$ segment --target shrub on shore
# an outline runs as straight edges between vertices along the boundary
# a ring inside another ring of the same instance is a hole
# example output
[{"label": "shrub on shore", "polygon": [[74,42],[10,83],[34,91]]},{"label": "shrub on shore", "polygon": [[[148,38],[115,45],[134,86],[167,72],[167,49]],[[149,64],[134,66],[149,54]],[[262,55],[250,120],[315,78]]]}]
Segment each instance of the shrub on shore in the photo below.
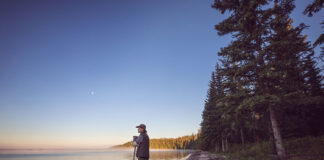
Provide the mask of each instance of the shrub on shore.
[{"label": "shrub on shore", "polygon": [[[315,160],[324,159],[324,135],[319,137],[308,137],[288,139],[284,141],[284,145],[286,148],[288,159],[293,160]],[[263,142],[250,143],[246,145],[246,151],[238,144],[232,144],[230,148],[229,152],[225,153],[230,159],[241,160],[275,160],[276,158],[272,145],[269,141],[261,141]],[[215,154],[221,154],[220,152]]]}]

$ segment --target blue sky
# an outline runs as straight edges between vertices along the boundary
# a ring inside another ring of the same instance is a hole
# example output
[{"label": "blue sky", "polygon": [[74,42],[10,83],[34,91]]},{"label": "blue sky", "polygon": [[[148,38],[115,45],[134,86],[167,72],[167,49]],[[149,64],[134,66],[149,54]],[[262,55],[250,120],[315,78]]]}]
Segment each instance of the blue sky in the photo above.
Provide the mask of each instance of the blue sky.
[{"label": "blue sky", "polygon": [[[143,123],[147,125],[150,138],[169,137],[176,137],[196,133],[201,121],[201,115],[211,73],[218,59],[217,52],[231,41],[231,36],[219,37],[213,26],[226,17],[210,7],[212,0],[178,0],[158,1],[154,0],[82,1],[71,0],[67,1],[24,1],[8,0],[0,2],[0,111],[0,147],[103,147],[122,143],[131,139],[133,135],[137,135],[136,125]],[[323,11],[310,18],[302,14],[307,2],[299,0],[292,16],[295,25],[304,22],[312,27],[304,32],[310,41],[314,41],[322,31],[319,24],[322,19]],[[319,54],[319,47],[315,50]]]}]

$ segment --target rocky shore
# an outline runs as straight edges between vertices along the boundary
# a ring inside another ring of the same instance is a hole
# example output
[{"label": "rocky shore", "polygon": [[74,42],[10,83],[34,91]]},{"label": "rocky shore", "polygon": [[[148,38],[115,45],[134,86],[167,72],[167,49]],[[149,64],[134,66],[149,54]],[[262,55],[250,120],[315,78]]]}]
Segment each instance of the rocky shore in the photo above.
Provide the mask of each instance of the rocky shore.
[{"label": "rocky shore", "polygon": [[213,154],[207,153],[209,152],[201,151],[198,151],[191,153],[187,159],[185,160],[224,160],[227,158],[224,156],[217,156]]}]

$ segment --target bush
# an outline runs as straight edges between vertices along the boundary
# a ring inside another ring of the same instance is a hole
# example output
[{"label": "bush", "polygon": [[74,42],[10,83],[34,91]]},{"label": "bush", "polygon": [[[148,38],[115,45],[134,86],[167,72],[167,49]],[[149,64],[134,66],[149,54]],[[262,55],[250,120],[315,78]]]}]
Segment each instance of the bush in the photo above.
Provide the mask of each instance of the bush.
[{"label": "bush", "polygon": [[[284,145],[288,156],[290,160],[313,160],[324,159],[324,136],[319,137],[310,137],[296,138],[284,140]],[[246,145],[246,150],[243,150],[243,147],[239,144],[231,144],[229,152],[225,153],[230,159],[237,160],[276,160],[275,155],[273,155],[274,151],[273,151],[271,142],[267,141],[262,141],[264,142],[250,143]]]}]

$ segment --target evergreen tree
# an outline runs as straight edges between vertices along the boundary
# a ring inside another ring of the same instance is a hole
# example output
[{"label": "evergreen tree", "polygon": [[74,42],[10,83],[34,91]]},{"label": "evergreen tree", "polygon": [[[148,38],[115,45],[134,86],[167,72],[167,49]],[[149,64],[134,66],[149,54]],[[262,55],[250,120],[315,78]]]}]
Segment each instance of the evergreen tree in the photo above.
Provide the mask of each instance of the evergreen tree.
[{"label": "evergreen tree", "polygon": [[293,20],[289,16],[295,6],[292,0],[216,0],[212,6],[223,13],[230,12],[230,16],[215,26],[219,35],[232,34],[234,40],[217,54],[221,57],[222,67],[217,66],[211,80],[203,114],[202,128],[200,139],[201,149],[205,150],[228,151],[229,143],[241,143],[244,148],[246,142],[254,142],[260,139],[273,141],[273,146],[279,159],[286,159],[286,152],[282,142],[284,138],[323,134],[324,130],[321,126],[324,112],[324,103],[322,79],[320,71],[316,66],[313,49],[302,32],[308,26],[301,24],[296,27],[292,25]]},{"label": "evergreen tree", "polygon": [[319,12],[324,6],[324,0],[314,0],[313,3],[309,4],[306,8],[303,13],[308,15],[309,16],[313,16],[313,14]]},{"label": "evergreen tree", "polygon": [[208,150],[212,146],[211,142],[214,138],[212,137],[213,135],[214,130],[213,129],[214,118],[212,114],[213,111],[216,106],[215,101],[216,103],[216,85],[215,87],[216,82],[215,77],[215,73],[213,72],[212,71],[211,80],[209,84],[209,89],[207,95],[207,100],[206,98],[205,103],[204,110],[202,116],[201,128],[200,143],[200,148],[203,150]]},{"label": "evergreen tree", "polygon": [[[238,46],[234,46],[241,42],[233,42],[227,47],[223,48],[219,54],[227,57],[222,60],[222,64],[225,66],[220,73],[223,78],[223,82],[222,87],[225,92],[223,94],[223,98],[218,100],[220,109],[221,113],[221,122],[222,130],[220,131],[222,136],[222,143],[227,142],[230,136],[230,140],[239,132],[241,139],[242,145],[245,146],[244,129],[249,128],[248,123],[250,119],[250,115],[251,111],[248,109],[239,107],[240,103],[242,103],[244,99],[248,97],[250,94],[251,89],[249,88],[250,84],[249,83],[250,73],[247,73],[243,67],[247,67],[244,65],[242,65],[242,60],[243,61],[245,57],[235,56],[235,52],[232,52],[231,49],[235,48],[238,53],[240,48]],[[226,146],[225,149],[222,150],[227,150]]]},{"label": "evergreen tree", "polygon": [[269,115],[278,156],[281,159],[285,159],[286,155],[282,140],[280,129],[281,122],[277,115],[282,113],[295,107],[308,106],[313,103],[312,98],[303,92],[307,86],[305,86],[305,78],[303,65],[306,57],[311,57],[312,48],[305,42],[301,32],[306,26],[302,24],[295,28],[291,25],[292,21],[288,16],[295,7],[292,1],[275,1],[273,7],[271,7],[270,1],[263,0],[263,1],[252,0],[252,1],[215,0],[213,7],[222,12],[228,11],[232,13],[227,19],[216,25],[219,35],[232,33],[235,40],[228,46],[222,49],[219,55],[223,57],[225,74],[227,74],[229,94],[226,98],[233,104],[227,107],[228,111],[236,109],[234,113],[239,116],[236,119],[242,120],[240,126],[244,126],[248,128],[244,123],[244,117],[248,117],[249,113],[257,111],[265,115]]},{"label": "evergreen tree", "polygon": [[216,147],[219,142],[219,137],[218,133],[220,125],[219,120],[220,115],[217,112],[218,109],[217,104],[217,100],[223,96],[222,83],[222,78],[219,76],[220,68],[218,64],[216,66],[216,71],[212,73],[211,80],[209,85],[209,89],[207,94],[207,98],[205,102],[205,107],[202,116],[201,130],[200,137],[200,148],[203,150],[209,150],[215,147]]},{"label": "evergreen tree", "polygon": [[306,89],[305,93],[311,96],[323,96],[323,86],[321,83],[323,79],[324,78],[320,75],[320,71],[321,72],[319,68],[317,68],[317,64],[315,60],[314,59],[314,52],[311,52],[311,53],[307,55],[304,61],[304,65],[303,67]]},{"label": "evergreen tree", "polygon": [[225,91],[227,91],[225,102],[228,104],[227,110],[232,116],[235,115],[236,122],[231,124],[241,127],[235,130],[239,130],[242,143],[244,146],[244,130],[253,129],[254,125],[253,120],[250,118],[252,113],[257,113],[264,110],[263,105],[255,105],[256,101],[262,101],[261,97],[255,92],[263,89],[262,83],[258,83],[258,74],[263,70],[261,70],[264,64],[263,55],[265,54],[263,49],[265,38],[268,34],[270,18],[273,14],[270,9],[266,10],[261,10],[262,6],[267,5],[267,1],[232,1],[228,0],[220,1],[216,0],[213,6],[215,9],[220,10],[223,14],[226,10],[232,12],[231,16],[215,26],[216,29],[219,35],[225,35],[223,34],[233,33],[233,37],[237,40],[232,41],[230,45],[222,49],[219,55],[223,57],[224,70],[228,84]]},{"label": "evergreen tree", "polygon": [[[306,8],[303,13],[309,15],[307,16],[312,17],[314,13],[316,13],[320,11],[324,6],[324,0],[314,0],[313,3],[309,4]],[[324,35],[322,32],[319,37],[317,39],[314,44],[314,48],[315,47],[324,43]],[[321,47],[322,51],[321,55],[320,56],[321,60],[324,61],[324,47]],[[321,24],[324,25],[324,19]]]}]

